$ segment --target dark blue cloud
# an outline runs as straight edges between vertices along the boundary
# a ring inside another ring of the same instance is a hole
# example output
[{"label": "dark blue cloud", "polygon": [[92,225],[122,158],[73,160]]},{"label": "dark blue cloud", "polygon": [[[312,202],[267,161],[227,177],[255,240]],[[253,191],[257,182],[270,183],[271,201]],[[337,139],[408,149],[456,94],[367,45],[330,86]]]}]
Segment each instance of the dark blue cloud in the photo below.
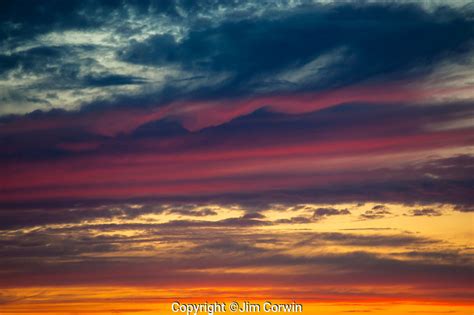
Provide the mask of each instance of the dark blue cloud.
[{"label": "dark blue cloud", "polygon": [[446,8],[442,8],[430,13],[414,5],[380,5],[347,5],[309,8],[253,19],[231,20],[216,26],[205,24],[192,29],[186,37],[179,41],[169,34],[153,36],[142,42],[132,41],[128,47],[118,53],[121,59],[132,63],[161,66],[172,64],[178,65],[185,69],[192,69],[214,73],[230,73],[231,77],[220,87],[219,92],[240,92],[244,89],[255,88],[262,84],[252,81],[258,79],[263,80],[279,72],[303,66],[325,53],[331,53],[340,47],[344,52],[344,58],[324,67],[321,74],[329,79],[316,82],[304,82],[304,88],[313,88],[345,84],[379,75],[400,75],[410,71],[421,72],[430,70],[439,59],[466,53],[470,50],[474,33],[474,23],[463,13]]},{"label": "dark blue cloud", "polygon": [[[0,108],[0,114],[31,112],[36,109],[89,107],[118,106],[124,103],[136,105],[154,106],[178,99],[216,98],[293,90],[318,90],[350,84],[370,79],[374,81],[416,77],[431,72],[442,60],[469,65],[466,58],[471,54],[474,31],[471,8],[438,7],[431,10],[416,4],[332,3],[327,5],[304,3],[297,5],[285,2],[280,6],[268,1],[150,1],[27,1],[1,2],[0,7],[0,44],[3,50],[0,56],[0,73],[5,80],[14,74],[17,79],[37,78],[22,86],[22,95],[18,96],[15,87],[6,88],[2,101],[10,106],[8,110]],[[79,97],[83,88],[94,88],[116,86],[114,90],[88,92],[87,97]],[[46,88],[59,98],[49,97],[40,92]],[[95,41],[87,42],[87,36],[93,37]],[[61,36],[67,39],[61,44]]]},{"label": "dark blue cloud", "polygon": [[143,78],[132,76],[112,74],[108,74],[104,75],[95,76],[89,75],[83,78],[85,86],[92,86],[99,87],[103,86],[120,85],[141,84],[147,81]]},{"label": "dark blue cloud", "polygon": [[[76,29],[82,29],[99,26],[104,15],[93,14],[93,1],[81,1],[77,0],[65,1],[56,0],[46,1],[18,0],[20,1],[2,1],[0,4],[0,19],[2,27],[0,29],[0,40],[6,41],[13,44],[20,42],[46,32],[53,30]],[[99,9],[107,6],[107,0],[102,2],[95,7]],[[118,5],[119,1],[114,1]],[[96,13],[101,13],[98,9]]]},{"label": "dark blue cloud", "polygon": [[55,62],[60,59],[63,54],[63,49],[56,47],[35,47],[19,53],[6,55],[7,54],[0,55],[0,74],[6,71],[19,67],[25,72],[38,73],[45,70],[48,65]]}]

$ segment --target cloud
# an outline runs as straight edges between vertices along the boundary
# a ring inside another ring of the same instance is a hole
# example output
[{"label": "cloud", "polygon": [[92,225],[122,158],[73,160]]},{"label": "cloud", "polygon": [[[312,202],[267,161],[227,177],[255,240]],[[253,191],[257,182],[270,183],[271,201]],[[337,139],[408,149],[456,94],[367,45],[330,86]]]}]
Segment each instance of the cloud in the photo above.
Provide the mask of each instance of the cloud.
[{"label": "cloud", "polygon": [[84,78],[84,84],[90,87],[94,86],[95,87],[108,86],[119,85],[123,85],[142,84],[147,82],[144,78],[126,75],[110,74],[101,74],[103,75],[93,76],[89,75]]},{"label": "cloud", "polygon": [[[418,233],[409,223],[403,234],[396,226],[402,213],[404,222],[434,221],[433,215],[443,222],[467,216],[474,204],[472,171],[474,158],[470,150],[474,144],[472,100],[473,34],[472,7],[455,3],[402,1],[397,3],[320,1],[128,1],[19,1],[0,2],[0,287],[27,291],[34,287],[60,287],[59,301],[76,304],[78,297],[61,291],[67,287],[107,288],[107,302],[142,301],[143,296],[114,296],[126,286],[161,299],[161,293],[175,291],[238,295],[246,289],[276,298],[294,296],[313,301],[425,302],[464,305],[472,301],[473,265],[469,247],[456,237]],[[37,301],[43,305],[62,305],[48,294]],[[1,293],[0,304],[22,301]],[[386,218],[384,228],[363,220]]]},{"label": "cloud", "polygon": [[316,222],[316,221],[313,217],[301,216],[295,216],[288,219],[279,219],[274,221],[274,223],[279,224],[304,224]]},{"label": "cloud", "polygon": [[[12,118],[4,120],[0,133],[2,181],[4,191],[0,193],[0,207],[7,208],[27,203],[39,205],[46,203],[83,202],[86,195],[87,200],[108,203],[121,202],[173,201],[187,202],[212,200],[221,203],[247,200],[249,204],[268,204],[288,201],[294,204],[309,202],[329,203],[346,201],[381,202],[447,203],[466,206],[473,202],[469,190],[472,182],[468,176],[473,158],[461,149],[472,141],[466,130],[428,131],[423,128],[423,121],[435,121],[451,115],[463,115],[470,103],[450,103],[436,106],[419,106],[401,105],[380,107],[366,104],[348,104],[317,112],[294,115],[261,110],[222,125],[195,132],[187,131],[174,122],[167,120],[147,123],[130,134],[120,134],[114,137],[101,136],[86,130],[99,121],[103,123],[104,129],[116,126],[123,128],[136,122],[128,112],[117,109],[105,121],[94,111],[78,114],[59,112],[54,114],[34,113],[20,120]],[[29,189],[29,200],[25,200],[24,189]],[[87,129],[80,128],[75,122],[79,122]],[[69,165],[82,165],[80,170]],[[16,168],[10,168],[11,163],[16,163]],[[366,179],[362,182],[358,179],[362,176]],[[439,152],[440,158],[432,157]]]},{"label": "cloud", "polygon": [[[278,4],[254,2],[186,5],[181,2],[156,3],[151,1],[121,5],[117,2],[102,4],[75,1],[65,4],[54,1],[47,4],[42,3],[28,4],[28,10],[20,4],[3,4],[2,11],[3,31],[0,42],[5,52],[0,55],[0,64],[3,104],[0,115],[23,114],[39,110],[61,109],[72,110],[95,107],[103,108],[105,104],[118,107],[132,103],[138,106],[160,106],[176,100],[217,102],[219,110],[230,98],[304,91],[316,92],[361,84],[370,78],[377,83],[387,83],[395,79],[410,82],[420,79],[438,67],[438,62],[447,60],[454,64],[467,64],[471,50],[472,26],[468,11],[446,6],[428,9],[415,3],[389,4],[372,3],[358,4],[351,3],[305,4],[284,1]],[[18,86],[23,92],[18,99]]]},{"label": "cloud", "polygon": [[202,245],[198,245],[190,250],[190,253],[199,254],[214,255],[218,254],[222,255],[228,254],[235,255],[233,254],[246,255],[257,255],[268,252],[265,249],[256,247],[253,245],[242,243],[240,243],[230,239],[220,239],[222,240],[208,242]]},{"label": "cloud", "polygon": [[[294,216],[288,219],[279,219],[274,221],[275,224],[304,224],[317,222],[323,218],[328,216],[347,215],[352,213],[347,209],[343,209],[339,210],[334,208],[318,208],[313,211],[313,216],[298,215],[300,216]],[[308,210],[312,210],[312,207],[300,205],[288,208],[293,211],[301,209]]]},{"label": "cloud", "polygon": [[0,213],[1,222],[0,225],[0,230],[11,229],[32,226],[39,226],[51,224],[77,223],[89,220],[102,219],[109,219],[121,216],[124,214],[124,207],[107,206],[91,207],[74,207],[54,209],[36,208],[20,211],[3,209]]},{"label": "cloud", "polygon": [[[451,299],[469,286],[472,269],[469,258],[461,252],[446,252],[442,250],[443,241],[412,234],[384,234],[334,233],[319,233],[308,230],[277,232],[273,229],[265,231],[252,219],[238,217],[214,222],[178,220],[167,223],[147,224],[91,224],[82,224],[2,232],[0,240],[1,269],[8,271],[0,282],[4,285],[13,282],[13,274],[17,285],[25,286],[62,285],[137,286],[141,288],[172,288],[185,283],[187,288],[198,288],[204,285],[213,287],[231,283],[242,286],[290,286],[295,290],[311,291],[315,288],[343,288],[352,292],[351,296],[363,297],[369,295],[374,298],[380,294],[388,294],[387,288],[398,288],[396,298],[430,299],[434,287],[444,302]],[[384,247],[392,248],[390,254],[373,253]],[[410,291],[400,291],[400,286],[410,286]],[[192,205],[182,205],[182,209],[190,209]],[[369,293],[366,289],[367,285],[375,289]],[[364,251],[354,251],[354,247],[364,248]],[[242,269],[250,276],[242,277]],[[172,205],[165,207],[158,208],[173,209]],[[294,287],[295,281],[302,286]],[[164,277],[161,270],[167,271]],[[275,277],[276,268],[279,276]]]},{"label": "cloud", "polygon": [[[141,64],[152,64],[158,66],[173,64],[210,73],[223,72],[230,73],[232,77],[218,89],[220,93],[259,87],[247,85],[255,79],[270,76],[275,73],[289,69],[301,67],[318,57],[336,48],[345,47],[349,54],[338,63],[325,65],[318,69],[321,75],[333,80],[322,84],[342,84],[364,79],[371,76],[413,69],[414,65],[418,67],[431,67],[432,61],[447,51],[454,54],[464,52],[472,34],[469,26],[470,22],[456,11],[440,8],[436,13],[431,14],[414,5],[370,5],[362,6],[345,4],[338,6],[319,6],[303,11],[296,10],[255,19],[244,19],[224,22],[220,25],[193,29],[180,41],[167,34],[153,36],[142,42],[133,43],[118,55],[126,61]],[[411,23],[405,23],[407,15]],[[309,81],[302,86],[312,85]],[[372,40],[367,40],[366,33]],[[453,38],[450,34],[458,34]]]},{"label": "cloud", "polygon": [[[111,260],[106,258],[98,259],[85,259],[80,262],[66,262],[52,266],[38,261],[34,264],[36,268],[15,273],[16,283],[23,286],[37,286],[46,280],[49,284],[78,285],[85,283],[99,285],[129,285],[133,284],[148,287],[170,288],[184,282],[188,288],[196,288],[207,284],[222,285],[226,283],[243,286],[258,284],[264,286],[285,286],[296,281],[304,287],[310,288],[331,286],[335,287],[354,288],[370,286],[376,288],[398,287],[410,284],[412,294],[416,292],[423,298],[429,297],[430,288],[440,290],[445,294],[443,300],[450,300],[450,292],[460,292],[468,288],[472,280],[472,267],[466,264],[407,261],[384,257],[366,252],[337,253],[306,256],[294,256],[276,252],[260,251],[254,248],[227,242],[215,242],[203,247],[203,255],[198,255],[199,259],[189,259],[191,252],[187,252],[188,259],[175,259],[173,265],[168,264],[170,259],[129,257],[124,261]],[[250,278],[230,270],[241,267],[263,267],[299,267],[300,272],[279,272],[279,278],[270,272],[254,272]],[[13,280],[13,276],[10,272],[2,279],[2,283],[7,283]],[[228,268],[226,273],[212,272],[215,268]],[[399,291],[399,296],[406,298],[411,295]],[[4,269],[9,262],[3,260],[1,264]],[[159,271],[166,267],[167,272],[165,276]],[[54,277],[54,272],[60,272],[62,277]],[[187,268],[192,268],[195,272],[187,272]],[[221,253],[221,255],[215,255],[210,253]],[[121,277],[111,276],[121,274]],[[242,251],[248,255],[241,255]]]},{"label": "cloud", "polygon": [[389,210],[385,205],[375,205],[371,210],[367,210],[362,214],[360,216],[361,219],[380,219],[392,214]]},{"label": "cloud", "polygon": [[414,209],[410,210],[408,215],[413,216],[441,216],[442,214],[443,213],[439,210],[430,208],[425,208],[421,209]]},{"label": "cloud", "polygon": [[331,233],[312,233],[315,234],[297,243],[297,246],[310,246],[328,244],[335,244],[341,246],[345,246],[392,247],[412,246],[416,245],[420,246],[434,244],[439,242],[436,240],[415,236],[407,235],[379,235],[375,234],[365,235],[361,235],[349,233],[341,233],[333,232]]},{"label": "cloud", "polygon": [[454,209],[461,212],[474,212],[474,208],[470,205],[456,205]]},{"label": "cloud", "polygon": [[206,209],[193,210],[187,209],[172,209],[167,211],[167,213],[172,214],[176,214],[184,216],[194,216],[199,217],[208,216],[212,216],[217,215],[217,212],[211,209],[206,208]]},{"label": "cloud", "polygon": [[169,227],[183,228],[194,227],[224,227],[245,228],[259,226],[265,226],[272,225],[272,223],[266,220],[250,219],[243,217],[234,217],[216,221],[194,220],[174,220],[161,224],[160,226],[168,228]]},{"label": "cloud", "polygon": [[265,219],[266,217],[266,216],[260,213],[256,212],[248,212],[250,213],[246,213],[243,217],[243,218],[248,219]]},{"label": "cloud", "polygon": [[398,254],[399,255],[421,260],[427,260],[441,262],[455,262],[463,265],[467,265],[471,263],[473,258],[472,255],[463,253],[457,250],[440,250],[438,251],[410,251]]},{"label": "cloud", "polygon": [[352,213],[347,209],[343,209],[339,210],[334,208],[319,208],[315,210],[313,216],[315,218],[328,216],[341,215],[347,215]]}]

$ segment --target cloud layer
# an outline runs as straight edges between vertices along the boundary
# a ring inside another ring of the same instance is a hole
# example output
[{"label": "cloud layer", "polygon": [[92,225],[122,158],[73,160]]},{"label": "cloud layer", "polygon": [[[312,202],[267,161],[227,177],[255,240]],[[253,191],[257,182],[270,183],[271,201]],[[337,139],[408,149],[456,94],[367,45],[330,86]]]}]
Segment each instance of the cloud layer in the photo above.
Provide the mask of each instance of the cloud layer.
[{"label": "cloud layer", "polygon": [[74,313],[79,304],[82,312],[157,312],[156,305],[175,295],[191,298],[241,296],[247,298],[295,298],[340,308],[339,312],[313,311],[322,314],[353,312],[389,313],[394,304],[413,303],[409,311],[432,314],[441,304],[462,315],[473,302],[472,228],[474,152],[473,5],[466,2],[370,1],[203,1],[3,1],[0,5],[0,245],[0,306],[10,312]]}]

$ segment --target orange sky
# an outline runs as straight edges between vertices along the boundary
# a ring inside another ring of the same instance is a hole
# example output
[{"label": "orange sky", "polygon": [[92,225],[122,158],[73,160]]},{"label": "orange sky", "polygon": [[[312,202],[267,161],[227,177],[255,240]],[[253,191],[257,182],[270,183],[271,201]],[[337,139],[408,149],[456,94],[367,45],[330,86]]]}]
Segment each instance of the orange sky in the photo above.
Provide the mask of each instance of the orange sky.
[{"label": "orange sky", "polygon": [[[227,207],[212,204],[188,207],[194,212],[205,211],[215,214],[196,221],[210,226],[190,225],[184,229],[177,229],[172,225],[186,216],[186,212],[172,212],[177,209],[171,206],[160,214],[147,214],[134,218],[118,218],[74,224],[53,224],[1,233],[3,239],[16,238],[24,246],[35,246],[34,242],[46,242],[42,261],[32,262],[37,269],[33,271],[21,271],[21,265],[13,267],[19,271],[2,277],[1,305],[3,313],[46,314],[171,314],[171,302],[178,301],[185,303],[251,301],[280,303],[293,300],[304,305],[304,314],[343,314],[347,312],[369,312],[373,314],[434,314],[448,312],[454,314],[471,314],[473,305],[470,290],[472,283],[471,263],[466,257],[472,254],[473,214],[455,211],[448,205],[425,205],[419,208],[432,210],[432,215],[415,215],[417,207],[398,204],[302,204],[287,208],[282,205],[275,205],[260,212],[259,225],[230,227],[231,219],[245,216],[245,211],[237,206]],[[375,212],[383,214],[374,219],[363,218]],[[296,218],[308,218],[314,222],[299,223]],[[129,207],[138,210],[144,206],[136,204]],[[271,221],[276,224],[263,224]]]}]

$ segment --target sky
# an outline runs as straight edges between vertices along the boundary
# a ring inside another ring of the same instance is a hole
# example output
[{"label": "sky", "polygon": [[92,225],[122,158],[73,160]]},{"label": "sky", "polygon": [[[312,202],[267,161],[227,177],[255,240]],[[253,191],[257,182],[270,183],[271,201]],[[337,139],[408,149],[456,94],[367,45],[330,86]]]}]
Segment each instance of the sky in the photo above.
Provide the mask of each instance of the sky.
[{"label": "sky", "polygon": [[265,1],[215,0],[43,1],[8,0],[0,2],[0,314],[172,314],[171,303],[251,301],[296,302],[304,304],[304,314],[473,314],[474,303],[474,1]]}]

